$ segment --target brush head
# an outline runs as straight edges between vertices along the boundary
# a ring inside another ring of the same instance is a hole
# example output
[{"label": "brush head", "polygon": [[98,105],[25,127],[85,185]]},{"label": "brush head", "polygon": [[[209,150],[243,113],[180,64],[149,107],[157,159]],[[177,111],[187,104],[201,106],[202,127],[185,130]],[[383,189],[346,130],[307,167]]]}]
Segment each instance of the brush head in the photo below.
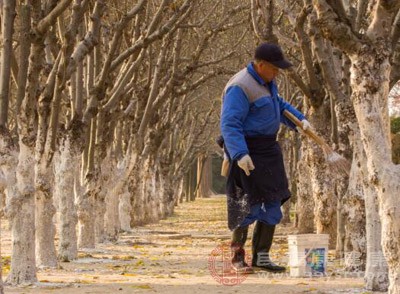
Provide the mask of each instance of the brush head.
[{"label": "brush head", "polygon": [[342,172],[348,175],[350,174],[351,164],[349,161],[337,153],[335,152],[333,152],[328,155],[327,156],[327,160],[330,164],[330,165],[335,172]]},{"label": "brush head", "polygon": [[327,161],[331,162],[332,163],[333,163],[337,161],[342,160],[343,158],[342,156],[335,152],[331,152],[333,153],[327,154]]}]

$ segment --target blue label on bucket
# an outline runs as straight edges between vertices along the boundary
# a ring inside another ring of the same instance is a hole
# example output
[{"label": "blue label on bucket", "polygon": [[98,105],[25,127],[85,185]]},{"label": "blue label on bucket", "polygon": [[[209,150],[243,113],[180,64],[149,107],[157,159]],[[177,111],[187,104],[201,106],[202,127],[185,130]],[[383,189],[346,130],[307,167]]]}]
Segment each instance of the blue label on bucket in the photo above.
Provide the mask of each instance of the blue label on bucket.
[{"label": "blue label on bucket", "polygon": [[325,248],[314,248],[310,250],[310,249],[306,248],[305,250],[306,272],[307,273],[313,275],[320,275],[325,273],[325,262],[324,264],[325,258]]}]

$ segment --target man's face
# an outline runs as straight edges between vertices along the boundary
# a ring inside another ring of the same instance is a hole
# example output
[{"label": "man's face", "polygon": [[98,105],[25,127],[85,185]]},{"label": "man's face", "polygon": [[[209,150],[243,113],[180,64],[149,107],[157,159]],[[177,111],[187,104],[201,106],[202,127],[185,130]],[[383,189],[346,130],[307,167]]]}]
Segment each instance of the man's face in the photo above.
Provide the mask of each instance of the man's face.
[{"label": "man's face", "polygon": [[257,63],[257,72],[265,82],[270,82],[278,76],[279,72],[279,68],[266,61],[261,61]]}]

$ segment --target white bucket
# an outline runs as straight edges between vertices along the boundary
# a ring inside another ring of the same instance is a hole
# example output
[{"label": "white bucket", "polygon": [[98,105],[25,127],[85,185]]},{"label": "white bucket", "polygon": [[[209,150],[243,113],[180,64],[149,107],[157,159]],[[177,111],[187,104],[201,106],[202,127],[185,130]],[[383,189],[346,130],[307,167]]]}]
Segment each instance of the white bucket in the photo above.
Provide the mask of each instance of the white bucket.
[{"label": "white bucket", "polygon": [[293,277],[318,276],[324,276],[326,271],[327,259],[328,256],[329,234],[302,234],[300,235],[288,235],[289,253],[290,276]]}]

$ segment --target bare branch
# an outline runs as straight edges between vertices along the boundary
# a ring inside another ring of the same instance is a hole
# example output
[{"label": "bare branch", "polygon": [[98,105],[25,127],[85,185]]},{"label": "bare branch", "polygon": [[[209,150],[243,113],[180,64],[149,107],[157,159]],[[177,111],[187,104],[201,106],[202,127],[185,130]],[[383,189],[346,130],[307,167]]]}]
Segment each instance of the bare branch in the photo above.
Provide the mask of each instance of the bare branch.
[{"label": "bare branch", "polygon": [[327,2],[334,11],[339,18],[340,21],[344,23],[345,23],[351,27],[351,23],[347,15],[343,4],[343,0],[327,0]]},{"label": "bare branch", "polygon": [[357,10],[357,14],[355,24],[355,30],[358,32],[360,29],[361,28],[363,19],[365,19],[365,15],[367,10],[368,4],[368,0],[358,0]]},{"label": "bare branch", "polygon": [[370,40],[375,40],[383,38],[391,42],[390,38],[392,32],[392,28],[391,24],[393,23],[400,8],[400,2],[398,1],[379,0],[375,5],[374,13],[373,14],[373,18],[366,32],[366,34]]},{"label": "bare branch", "polygon": [[392,49],[395,50],[395,49],[398,44],[398,43],[400,36],[400,8],[399,11],[398,11],[392,26],[391,37],[390,39],[392,40]]},{"label": "bare branch", "polygon": [[11,72],[11,57],[13,48],[12,47],[12,37],[14,29],[14,24],[16,1],[12,0],[7,1],[5,0],[3,4],[2,27],[2,40],[3,46],[1,54],[1,60],[0,93],[0,127],[5,128],[7,127],[9,99],[10,82]]},{"label": "bare branch", "polygon": [[361,49],[362,44],[362,40],[356,35],[354,33],[349,25],[341,20],[331,7],[326,0],[314,0],[313,2],[318,16],[318,20],[317,22],[321,29],[325,37],[329,39],[341,49],[349,54],[357,52]]},{"label": "bare branch", "polygon": [[[308,16],[311,12],[310,7],[304,7],[301,12],[298,16],[296,20],[295,32],[297,37],[298,42],[300,43],[300,47],[303,58],[305,69],[308,75],[310,86],[311,88],[315,89],[319,87],[319,85],[314,69],[312,52],[311,51],[311,42],[309,38],[304,31],[304,24]],[[311,99],[313,97],[308,97]]]},{"label": "bare branch", "polygon": [[115,30],[114,34],[109,51],[107,54],[106,60],[102,69],[97,83],[100,85],[103,85],[109,73],[109,70],[111,66],[112,60],[118,47],[119,46],[123,31],[126,27],[129,22],[141,11],[146,0],[141,0],[137,5],[126,14],[118,24]]},{"label": "bare branch", "polygon": [[27,81],[28,75],[29,57],[30,55],[31,41],[28,35],[31,28],[31,10],[29,5],[21,5],[19,11],[20,27],[19,38],[20,44],[20,48],[18,58],[20,62],[20,66],[18,72],[17,83],[16,106],[16,113],[18,117],[22,102],[25,96],[25,89]]},{"label": "bare branch", "polygon": [[153,42],[162,38],[166,34],[172,30],[176,29],[183,17],[188,16],[186,14],[189,10],[192,4],[190,0],[186,0],[185,2],[173,16],[162,27],[156,30],[148,36],[141,38],[136,42],[129,48],[122,53],[112,62],[110,70],[114,71],[125,59],[134,54],[140,50],[146,47]]},{"label": "bare branch", "polygon": [[164,40],[163,44],[162,44],[157,63],[155,67],[154,74],[152,81],[151,89],[149,95],[144,113],[139,127],[138,134],[138,139],[140,140],[138,143],[139,151],[142,151],[142,147],[145,129],[147,126],[151,116],[154,111],[153,102],[156,98],[159,91],[160,76],[163,63],[164,63],[166,53],[167,45],[167,36]]},{"label": "bare branch", "polygon": [[101,16],[103,12],[105,4],[104,5],[104,0],[97,0],[94,9],[91,19],[92,21],[90,30],[87,33],[85,37],[78,45],[75,49],[71,57],[70,58],[69,63],[67,68],[67,72],[66,76],[69,77],[74,70],[76,69],[76,65],[83,60],[83,59],[94,47],[98,43],[100,35],[101,20]]},{"label": "bare branch", "polygon": [[262,35],[261,30],[259,26],[259,22],[257,18],[257,9],[258,11],[256,4],[257,0],[251,0],[251,14],[252,24],[254,32],[258,39],[262,40]]},{"label": "bare branch", "polygon": [[115,107],[122,97],[124,92],[126,92],[126,87],[125,87],[128,82],[128,81],[132,76],[134,72],[142,62],[144,55],[144,51],[142,51],[142,52],[136,60],[130,66],[128,70],[123,72],[121,76],[122,78],[121,80],[116,83],[116,85],[112,91],[112,95],[109,100],[104,106],[103,108],[104,112],[108,112],[110,111]]},{"label": "bare branch", "polygon": [[62,0],[62,1],[58,3],[56,7],[45,17],[41,20],[40,21],[36,27],[36,31],[41,35],[44,35],[48,28],[54,24],[59,16],[67,9],[70,4],[71,4],[72,0]]}]

